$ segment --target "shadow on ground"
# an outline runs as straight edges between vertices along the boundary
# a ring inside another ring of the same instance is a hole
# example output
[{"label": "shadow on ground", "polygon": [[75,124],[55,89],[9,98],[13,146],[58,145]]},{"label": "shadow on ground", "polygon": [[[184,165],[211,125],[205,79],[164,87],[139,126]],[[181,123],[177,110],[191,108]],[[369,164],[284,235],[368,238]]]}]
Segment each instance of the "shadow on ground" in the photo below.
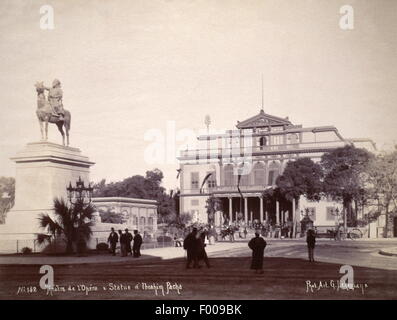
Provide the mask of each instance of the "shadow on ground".
[{"label": "shadow on ground", "polygon": [[[338,290],[331,287],[308,290],[307,282],[330,286],[333,279],[335,286],[342,275],[339,274],[340,264],[317,262],[313,263],[300,259],[272,257],[265,258],[264,274],[256,276],[250,268],[250,257],[232,257],[228,258],[211,258],[211,269],[203,267],[199,269],[185,269],[184,259],[166,260],[157,259],[144,260],[132,259],[121,263],[99,264],[61,265],[54,266],[55,291],[47,292],[39,288],[39,281],[42,276],[39,272],[39,265],[0,265],[0,299],[206,299],[210,300],[227,299],[389,299],[397,299],[397,272],[371,268],[354,267],[354,280],[357,288],[353,290]],[[22,288],[28,289],[36,287],[36,292],[21,292]],[[368,286],[363,288],[359,284]]]}]

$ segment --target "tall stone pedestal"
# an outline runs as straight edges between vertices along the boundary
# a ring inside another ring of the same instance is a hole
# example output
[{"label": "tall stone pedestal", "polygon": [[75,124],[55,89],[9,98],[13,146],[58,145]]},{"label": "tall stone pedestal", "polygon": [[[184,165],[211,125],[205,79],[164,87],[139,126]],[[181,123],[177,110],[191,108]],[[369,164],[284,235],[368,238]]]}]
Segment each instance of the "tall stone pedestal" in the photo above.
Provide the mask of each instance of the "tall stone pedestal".
[{"label": "tall stone pedestal", "polygon": [[15,238],[15,233],[30,235],[44,232],[39,226],[38,216],[42,213],[47,213],[51,214],[53,210],[53,201],[55,197],[64,198],[67,202],[67,193],[66,188],[71,182],[74,186],[79,177],[88,185],[89,181],[89,169],[94,163],[89,161],[88,157],[82,155],[79,149],[48,142],[37,142],[33,143],[28,143],[26,147],[11,159],[16,162],[16,177],[15,204],[11,211],[8,212],[5,225],[0,228],[0,232],[4,237],[4,234],[14,234],[12,238]]}]

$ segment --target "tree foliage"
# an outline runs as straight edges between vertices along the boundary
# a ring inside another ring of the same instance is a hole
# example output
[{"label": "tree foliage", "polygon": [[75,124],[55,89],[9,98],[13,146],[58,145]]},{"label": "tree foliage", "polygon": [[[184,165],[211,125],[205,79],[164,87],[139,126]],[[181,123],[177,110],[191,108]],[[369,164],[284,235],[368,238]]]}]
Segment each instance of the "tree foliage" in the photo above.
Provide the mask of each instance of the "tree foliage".
[{"label": "tree foliage", "polygon": [[349,145],[344,147],[338,148],[329,153],[325,153],[322,157],[321,162],[325,175],[324,182],[324,192],[334,200],[343,202],[344,208],[347,212],[348,218],[353,225],[357,216],[352,211],[352,202],[361,200],[363,196],[364,184],[367,168],[371,159],[373,158],[373,155],[364,149],[357,148],[353,146]]},{"label": "tree foliage", "polygon": [[147,171],[145,176],[135,175],[127,178],[121,181],[108,183],[103,179],[98,183],[94,185],[94,197],[127,197],[143,199],[150,199],[158,201],[158,212],[160,217],[164,217],[175,212],[175,204],[173,198],[168,194],[166,192],[165,188],[161,186],[163,174],[158,168],[150,171]]},{"label": "tree foliage", "polygon": [[39,218],[40,226],[47,232],[42,234],[37,234],[37,239],[40,244],[51,240],[51,237],[62,237],[66,244],[66,253],[73,253],[73,244],[77,244],[81,241],[88,241],[92,233],[91,229],[92,225],[91,218],[96,209],[91,205],[84,205],[81,201],[72,207],[66,204],[65,199],[54,198],[54,218],[47,214],[41,214]]},{"label": "tree foliage", "polygon": [[322,184],[323,172],[321,166],[315,163],[309,158],[300,158],[295,161],[289,161],[282,175],[279,176],[276,183],[282,196],[291,202],[294,198],[297,202],[301,195],[305,195],[309,200],[320,200],[322,189]]},{"label": "tree foliage", "polygon": [[179,215],[175,214],[172,214],[169,218],[168,225],[169,227],[173,227],[179,230],[185,230],[192,220],[192,215],[189,213],[180,213]]},{"label": "tree foliage", "polygon": [[13,207],[15,199],[15,179],[11,177],[0,177],[0,224],[5,223],[5,220],[7,212]]},{"label": "tree foliage", "polygon": [[[386,216],[386,230],[388,230],[389,220],[389,214],[393,213],[397,213],[397,145],[394,151],[387,153],[383,153],[372,159],[367,168],[367,193],[370,199],[375,202],[379,208]],[[377,212],[378,216],[381,212]]]},{"label": "tree foliage", "polygon": [[106,209],[108,210],[104,210],[100,209],[99,212],[101,219],[102,222],[105,223],[109,223],[122,224],[123,222],[122,215],[115,212],[109,208]]},{"label": "tree foliage", "polygon": [[212,224],[214,223],[215,213],[217,211],[222,210],[222,203],[221,199],[213,196],[210,196],[206,201],[206,208],[208,216],[208,221],[211,225]]}]

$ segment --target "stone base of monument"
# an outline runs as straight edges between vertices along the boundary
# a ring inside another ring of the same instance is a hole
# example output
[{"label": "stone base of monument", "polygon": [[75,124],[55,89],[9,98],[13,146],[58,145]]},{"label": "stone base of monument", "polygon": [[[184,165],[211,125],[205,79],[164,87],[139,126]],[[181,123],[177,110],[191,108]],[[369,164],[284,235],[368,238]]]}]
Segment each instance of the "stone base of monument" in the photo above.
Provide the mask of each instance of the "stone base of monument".
[{"label": "stone base of monument", "polygon": [[69,183],[75,184],[79,177],[88,185],[89,181],[89,172],[90,166],[94,164],[76,148],[69,147],[49,142],[36,142],[34,143],[28,143],[24,149],[17,153],[17,155],[11,158],[16,164],[16,168],[15,203],[13,208],[8,212],[5,224],[0,226],[0,252],[9,251],[14,251],[17,246],[12,240],[19,240],[31,244],[37,233],[44,233],[40,227],[38,219],[41,213],[53,214],[53,202],[54,198],[62,198],[67,202],[67,193],[66,189]]}]

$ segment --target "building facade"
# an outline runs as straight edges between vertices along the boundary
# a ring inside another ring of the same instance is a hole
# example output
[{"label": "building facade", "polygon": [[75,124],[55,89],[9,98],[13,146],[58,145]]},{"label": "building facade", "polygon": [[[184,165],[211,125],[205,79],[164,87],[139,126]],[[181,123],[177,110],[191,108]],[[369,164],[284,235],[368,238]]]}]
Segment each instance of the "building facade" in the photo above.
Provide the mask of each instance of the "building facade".
[{"label": "building facade", "polygon": [[157,202],[153,200],[119,197],[94,197],[92,202],[98,211],[110,211],[120,215],[122,220],[122,224],[127,225],[132,230],[136,229],[143,235],[151,235],[157,232]]},{"label": "building facade", "polygon": [[323,154],[346,145],[353,145],[371,150],[375,149],[374,143],[368,139],[347,139],[341,136],[336,127],[332,126],[309,127],[305,128],[300,125],[294,125],[288,118],[282,118],[267,114],[262,109],[258,114],[246,120],[237,123],[236,129],[214,134],[209,134],[198,136],[198,146],[195,150],[183,150],[178,158],[180,165],[180,211],[190,213],[195,221],[207,223],[206,201],[211,195],[221,199],[222,203],[222,210],[216,215],[215,220],[217,224],[223,224],[226,219],[229,223],[241,219],[247,223],[254,220],[262,222],[267,221],[277,225],[287,221],[299,221],[307,214],[316,226],[334,226],[337,220],[341,218],[337,213],[342,210],[342,205],[331,201],[310,202],[303,197],[299,200],[300,208],[294,208],[294,204],[284,204],[266,201],[263,197],[264,190],[275,188],[276,179],[283,171],[287,163],[302,157],[309,157],[315,162],[320,161]]}]

